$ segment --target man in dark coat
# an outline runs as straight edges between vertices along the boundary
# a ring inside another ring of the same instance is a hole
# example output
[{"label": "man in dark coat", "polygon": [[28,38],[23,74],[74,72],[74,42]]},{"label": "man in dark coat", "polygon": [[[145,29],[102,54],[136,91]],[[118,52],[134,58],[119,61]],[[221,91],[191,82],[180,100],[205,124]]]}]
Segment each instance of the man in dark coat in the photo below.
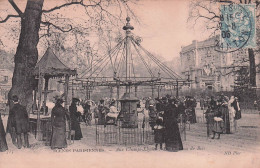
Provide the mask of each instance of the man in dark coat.
[{"label": "man in dark coat", "polygon": [[4,151],[8,150],[8,148],[6,140],[6,135],[3,124],[1,116],[1,112],[0,115],[0,152],[4,152]]},{"label": "man in dark coat", "polygon": [[75,130],[75,140],[81,140],[79,139],[83,138],[80,126],[79,120],[80,114],[81,116],[80,112],[77,111],[77,105],[76,105],[79,101],[79,99],[75,98],[73,98],[72,101],[71,106],[69,108],[70,113],[71,125],[71,130]]},{"label": "man in dark coat", "polygon": [[13,106],[13,101],[8,101],[7,106],[9,106],[9,112],[7,124],[6,133],[10,133],[11,139],[12,139],[12,143],[16,146],[17,146],[17,137],[14,125],[13,122],[14,124],[14,115],[11,107]]},{"label": "man in dark coat", "polygon": [[15,129],[17,137],[17,145],[18,149],[21,149],[22,145],[22,133],[23,135],[23,142],[24,142],[23,146],[27,148],[29,148],[28,132],[29,132],[29,119],[28,114],[26,108],[18,103],[18,98],[16,95],[12,97],[14,104],[12,110],[11,108],[10,113],[14,115],[14,121],[12,124],[12,125]]}]

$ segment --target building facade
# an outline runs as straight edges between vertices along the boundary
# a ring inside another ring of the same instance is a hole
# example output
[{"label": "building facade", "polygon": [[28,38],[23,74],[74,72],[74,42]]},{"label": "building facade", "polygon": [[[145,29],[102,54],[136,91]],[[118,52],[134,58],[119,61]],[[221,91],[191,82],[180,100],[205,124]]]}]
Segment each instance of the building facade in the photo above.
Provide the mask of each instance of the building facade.
[{"label": "building facade", "polygon": [[0,69],[0,103],[6,103],[8,99],[8,93],[11,88],[12,84],[12,78],[13,72],[7,69]]},{"label": "building facade", "polygon": [[182,75],[190,82],[189,88],[194,89],[207,89],[212,90],[217,92],[222,91],[232,91],[234,87],[234,83],[236,79],[236,74],[233,72],[239,69],[237,68],[248,66],[247,58],[248,60],[248,53],[247,49],[241,49],[231,53],[220,52],[216,50],[216,40],[220,37],[216,36],[203,41],[198,41],[194,40],[190,45],[182,47],[180,54],[182,71]]}]

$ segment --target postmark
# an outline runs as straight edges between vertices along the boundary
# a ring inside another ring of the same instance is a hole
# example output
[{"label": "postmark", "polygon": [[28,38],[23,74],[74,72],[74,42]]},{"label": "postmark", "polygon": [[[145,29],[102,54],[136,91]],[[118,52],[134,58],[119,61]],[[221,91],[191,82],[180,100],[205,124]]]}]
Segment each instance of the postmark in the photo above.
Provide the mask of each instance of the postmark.
[{"label": "postmark", "polygon": [[217,50],[221,52],[233,52],[240,49],[245,48],[255,48],[256,46],[255,27],[255,5],[249,4],[236,4],[233,3],[226,5],[221,5],[220,10],[221,14],[220,15],[219,28],[221,32],[220,31],[220,36],[219,40],[216,41],[216,50]]}]

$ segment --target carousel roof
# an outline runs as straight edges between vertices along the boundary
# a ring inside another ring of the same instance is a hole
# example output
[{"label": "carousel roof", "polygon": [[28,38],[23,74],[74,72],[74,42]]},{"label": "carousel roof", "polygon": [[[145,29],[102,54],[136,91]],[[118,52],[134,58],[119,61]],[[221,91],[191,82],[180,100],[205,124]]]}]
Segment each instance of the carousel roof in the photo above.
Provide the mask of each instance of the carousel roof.
[{"label": "carousel roof", "polygon": [[38,63],[37,63],[34,71],[34,75],[39,75],[39,73],[43,74],[44,76],[55,77],[62,77],[66,75],[77,75],[76,70],[72,70],[62,63],[54,53],[50,47],[49,46],[47,50],[45,53]]},{"label": "carousel roof", "polygon": [[120,101],[139,101],[139,99],[132,94],[130,93],[123,93],[125,94],[121,97]]}]

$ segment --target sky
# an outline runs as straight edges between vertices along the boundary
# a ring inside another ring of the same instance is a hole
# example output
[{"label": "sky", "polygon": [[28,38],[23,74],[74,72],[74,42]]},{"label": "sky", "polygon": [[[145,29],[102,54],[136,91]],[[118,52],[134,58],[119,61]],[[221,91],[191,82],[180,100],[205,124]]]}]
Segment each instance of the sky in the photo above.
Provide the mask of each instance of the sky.
[{"label": "sky", "polygon": [[189,1],[165,0],[146,0],[140,2],[143,3],[141,11],[136,9],[137,16],[138,14],[143,25],[137,26],[135,32],[143,38],[143,46],[150,51],[159,55],[163,57],[167,60],[171,60],[177,57],[179,57],[179,53],[181,49],[181,46],[191,44],[192,40],[196,39],[196,34],[194,30],[189,28],[190,27],[187,23],[188,16],[189,12]]},{"label": "sky", "polygon": [[[191,28],[191,27],[187,22],[189,11],[189,0],[140,0],[139,5],[134,7],[134,11],[139,19],[141,24],[139,24],[132,22],[131,23],[135,28],[133,31],[134,34],[142,37],[142,46],[152,53],[159,55],[168,61],[174,60],[178,57],[181,50],[181,46],[189,45],[193,40],[198,39],[203,39],[201,33]],[[8,9],[8,13],[16,14],[15,12],[7,1],[8,0],[0,0],[0,10]],[[10,39],[5,39],[7,44],[12,48],[16,48],[16,41],[10,41]],[[25,5],[25,1],[21,1],[15,0],[20,8],[24,9]],[[4,35],[5,31],[0,31],[0,35]]]}]

